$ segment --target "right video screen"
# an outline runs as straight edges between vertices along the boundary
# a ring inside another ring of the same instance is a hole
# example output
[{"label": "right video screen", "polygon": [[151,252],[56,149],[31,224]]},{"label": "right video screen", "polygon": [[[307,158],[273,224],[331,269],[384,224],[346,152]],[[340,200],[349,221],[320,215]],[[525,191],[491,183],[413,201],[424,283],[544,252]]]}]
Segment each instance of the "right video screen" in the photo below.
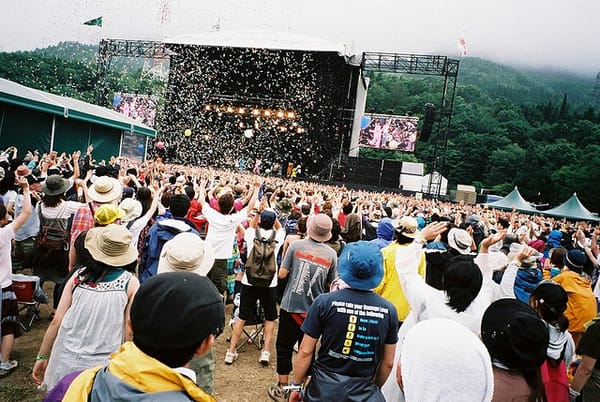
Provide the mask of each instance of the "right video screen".
[{"label": "right video screen", "polygon": [[392,150],[407,152],[414,152],[418,133],[418,117],[375,114],[364,114],[361,120],[361,128],[359,136],[359,146],[364,147]]}]

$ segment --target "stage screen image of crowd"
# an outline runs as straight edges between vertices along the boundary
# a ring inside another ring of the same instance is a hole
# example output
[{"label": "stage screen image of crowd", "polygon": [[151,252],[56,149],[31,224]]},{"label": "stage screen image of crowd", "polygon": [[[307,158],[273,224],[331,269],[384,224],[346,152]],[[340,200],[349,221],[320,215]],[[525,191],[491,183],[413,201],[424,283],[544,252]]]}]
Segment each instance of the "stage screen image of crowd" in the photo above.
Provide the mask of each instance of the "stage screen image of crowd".
[{"label": "stage screen image of crowd", "polygon": [[[113,110],[131,118],[149,127],[154,127],[158,103],[158,97],[151,95],[115,92],[113,99]],[[121,156],[136,162],[141,162],[145,160],[146,144],[146,138],[141,135],[130,133],[125,133],[122,138],[121,147]]]},{"label": "stage screen image of crowd", "polygon": [[417,138],[418,117],[372,114],[364,114],[361,120],[361,128],[359,136],[359,146],[365,147],[408,152],[414,152]]},{"label": "stage screen image of crowd", "polygon": [[158,98],[152,95],[132,94],[116,92],[113,99],[113,110],[132,118],[137,121],[151,128],[154,128],[158,102]]}]

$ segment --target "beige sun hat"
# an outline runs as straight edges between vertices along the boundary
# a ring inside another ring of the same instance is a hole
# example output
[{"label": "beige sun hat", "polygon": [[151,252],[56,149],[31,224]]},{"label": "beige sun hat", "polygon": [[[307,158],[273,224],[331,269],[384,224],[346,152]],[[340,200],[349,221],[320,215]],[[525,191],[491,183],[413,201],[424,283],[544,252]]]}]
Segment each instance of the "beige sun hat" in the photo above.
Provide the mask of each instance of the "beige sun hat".
[{"label": "beige sun hat", "polygon": [[119,208],[120,208],[125,212],[125,216],[123,217],[123,221],[130,222],[136,220],[139,216],[140,218],[143,208],[142,204],[139,201],[132,198],[126,198],[119,204]]},{"label": "beige sun hat", "polygon": [[193,233],[180,233],[165,243],[162,249],[157,269],[157,274],[168,272],[179,272],[183,271],[192,272],[202,276],[206,276],[213,266],[215,258],[214,249],[204,241],[197,235]]},{"label": "beige sun hat", "polygon": [[113,224],[109,225],[90,229],[87,234],[85,240],[85,247],[90,253],[94,260],[104,263],[107,265],[117,267],[128,265],[136,260],[138,255],[137,249],[132,246],[132,235],[125,226]]},{"label": "beige sun hat", "polygon": [[101,176],[96,179],[93,185],[89,188],[88,193],[89,197],[94,201],[101,203],[106,203],[111,202],[120,198],[122,194],[122,186],[118,180],[107,176]]}]

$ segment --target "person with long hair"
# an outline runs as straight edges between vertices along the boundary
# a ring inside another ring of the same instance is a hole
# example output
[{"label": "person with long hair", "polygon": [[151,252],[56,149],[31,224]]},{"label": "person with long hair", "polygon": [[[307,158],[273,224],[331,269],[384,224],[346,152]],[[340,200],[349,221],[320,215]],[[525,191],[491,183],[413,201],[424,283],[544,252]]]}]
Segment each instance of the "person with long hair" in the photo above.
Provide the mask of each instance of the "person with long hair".
[{"label": "person with long hair", "polygon": [[549,332],[546,324],[529,305],[518,300],[505,298],[495,301],[488,307],[483,316],[481,326],[481,338],[491,356],[494,376],[494,390],[492,402],[516,401],[543,402],[547,400],[540,369],[545,360],[549,341]]},{"label": "person with long hair", "polygon": [[109,355],[118,349],[122,342],[130,339],[130,334],[126,332],[125,324],[130,304],[139,286],[139,280],[132,274],[137,260],[137,250],[132,246],[132,234],[122,225],[111,224],[104,227],[91,228],[85,236],[85,248],[89,253],[88,258],[82,258],[80,262],[85,264],[66,282],[56,313],[45,334],[37,356],[32,375],[35,382],[50,389],[69,373],[108,363]]},{"label": "person with long hair", "polygon": [[[53,294],[53,308],[57,310],[60,299],[61,287],[67,276],[69,271],[69,245],[65,243],[65,247],[60,249],[52,249],[47,247],[41,240],[38,234],[37,246],[32,255],[33,275],[40,276],[40,287],[47,281],[55,283]],[[42,200],[38,205],[35,212],[40,218],[40,230],[51,220],[62,220],[66,231],[68,228],[67,222],[83,204],[75,201],[64,200],[64,193],[71,187],[71,182],[59,175],[50,175],[42,185]],[[69,240],[67,236],[65,240]]]}]

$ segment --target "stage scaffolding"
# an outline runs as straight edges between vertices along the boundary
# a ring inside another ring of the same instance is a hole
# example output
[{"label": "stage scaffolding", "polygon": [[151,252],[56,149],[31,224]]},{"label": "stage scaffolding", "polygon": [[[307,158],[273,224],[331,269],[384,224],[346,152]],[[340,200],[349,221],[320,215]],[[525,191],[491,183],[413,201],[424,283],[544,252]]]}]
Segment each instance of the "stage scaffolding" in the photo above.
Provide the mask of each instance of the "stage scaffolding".
[{"label": "stage scaffolding", "polygon": [[440,112],[434,137],[435,141],[434,154],[430,173],[437,172],[442,174],[431,174],[428,188],[431,196],[435,198],[439,198],[442,182],[442,177],[448,174],[445,170],[445,163],[448,140],[459,67],[459,60],[449,58],[445,56],[370,52],[364,52],[361,65],[362,71],[371,71],[387,73],[397,73],[440,76],[444,76],[444,81]]},{"label": "stage scaffolding", "polygon": [[120,39],[102,39],[99,45],[98,61],[97,65],[98,87],[97,105],[107,106],[108,102],[108,75],[113,57],[127,57],[169,60],[170,56],[174,55],[173,51],[168,50],[165,43],[157,41],[131,40]]}]

